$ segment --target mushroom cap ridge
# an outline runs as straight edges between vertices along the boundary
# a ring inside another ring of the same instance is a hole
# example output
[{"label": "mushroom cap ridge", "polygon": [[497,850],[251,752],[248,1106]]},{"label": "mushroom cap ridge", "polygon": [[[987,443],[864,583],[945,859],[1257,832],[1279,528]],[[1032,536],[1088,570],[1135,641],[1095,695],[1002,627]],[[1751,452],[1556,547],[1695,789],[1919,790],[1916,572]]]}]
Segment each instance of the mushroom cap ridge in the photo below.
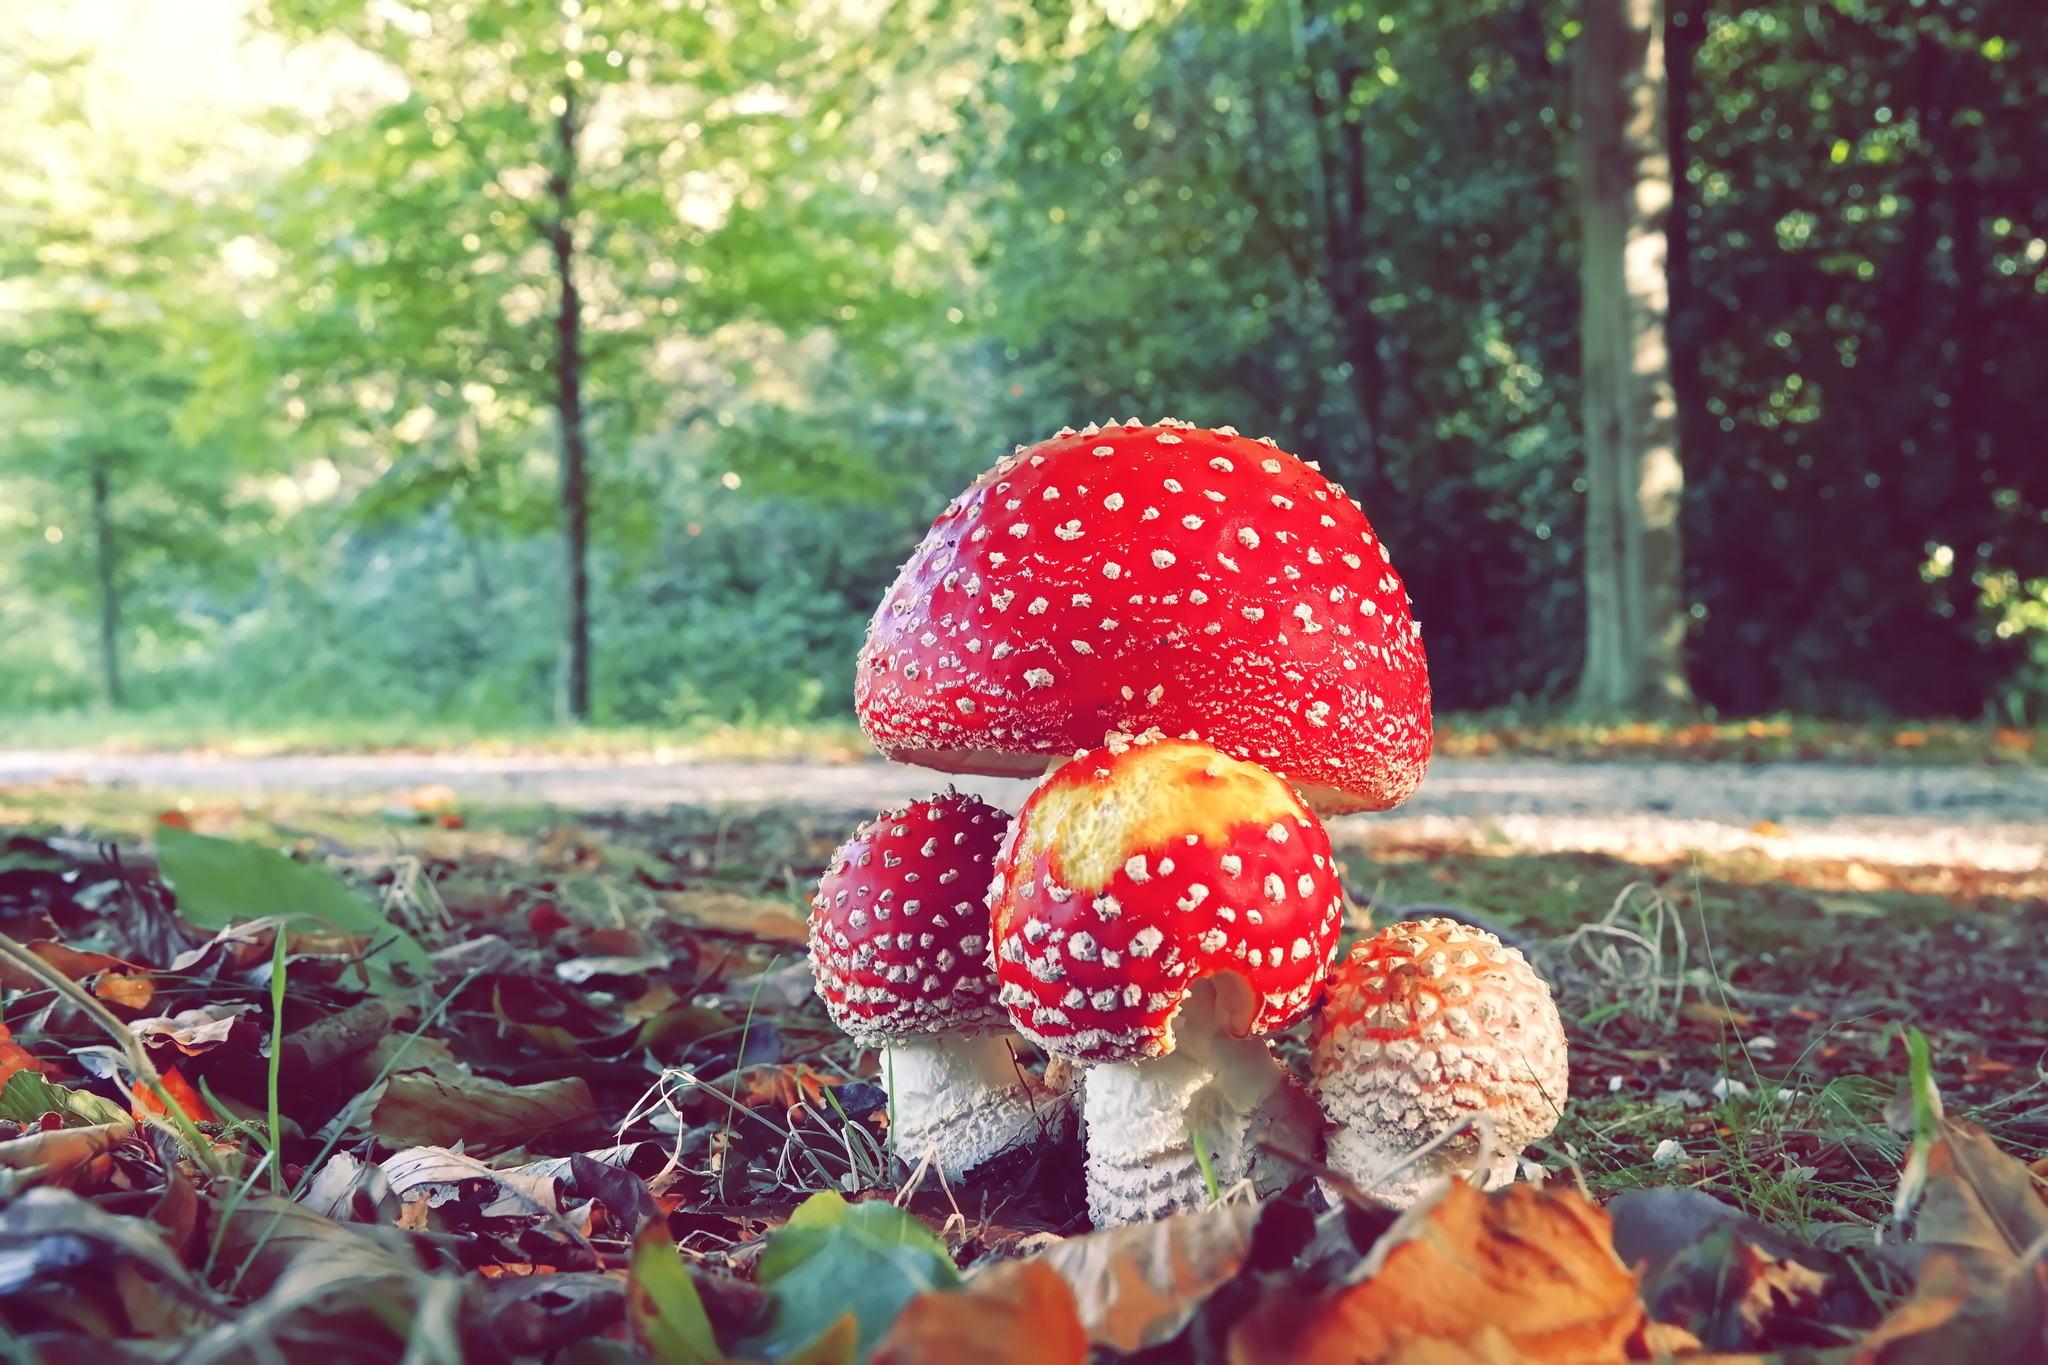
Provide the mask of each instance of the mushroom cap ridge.
[{"label": "mushroom cap ridge", "polygon": [[1173,1050],[1172,1018],[1195,979],[1216,976],[1231,1030],[1242,1037],[1287,1027],[1305,1014],[1319,994],[1342,924],[1342,898],[1326,832],[1298,796],[1272,773],[1189,740],[1120,741],[1080,756],[1046,777],[1023,806],[999,861],[991,902],[999,996],[1017,1030],[1054,1053],[1095,1061],[1127,1061],[1162,1055]]},{"label": "mushroom cap ridge", "polygon": [[1419,784],[1431,749],[1429,697],[1423,648],[1401,583],[1364,515],[1339,486],[1283,450],[1230,433],[1165,422],[1062,434],[999,461],[942,512],[877,608],[856,672],[856,705],[866,734],[887,757],[952,771],[1011,775],[1041,771],[1048,760],[1103,743],[1109,733],[1161,732],[1199,739],[1288,776],[1325,812],[1389,808]]},{"label": "mushroom cap ridge", "polygon": [[1553,1131],[1566,1096],[1567,1050],[1563,1027],[1547,986],[1519,952],[1490,934],[1446,918],[1401,922],[1356,945],[1332,973],[1328,1001],[1313,1026],[1311,1067],[1317,1094],[1331,1118],[1394,1152],[1419,1146],[1469,1114],[1484,1111],[1493,1115],[1498,1149],[1513,1153]]},{"label": "mushroom cap ridge", "polygon": [[984,1031],[1003,1027],[1004,1013],[994,1002],[995,980],[988,967],[988,890],[995,858],[1010,822],[1006,814],[976,797],[949,791],[883,814],[858,828],[834,854],[811,902],[810,941],[816,988],[837,1027],[866,1044],[951,1030]]}]

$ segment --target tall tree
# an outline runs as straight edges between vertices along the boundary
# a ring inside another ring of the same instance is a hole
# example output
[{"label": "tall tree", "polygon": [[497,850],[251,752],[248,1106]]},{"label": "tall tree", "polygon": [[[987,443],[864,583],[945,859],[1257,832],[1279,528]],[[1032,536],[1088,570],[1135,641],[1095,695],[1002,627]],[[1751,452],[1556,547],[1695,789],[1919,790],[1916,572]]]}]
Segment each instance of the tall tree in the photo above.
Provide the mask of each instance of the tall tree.
[{"label": "tall tree", "polygon": [[[342,35],[390,64],[406,88],[331,128],[288,190],[289,218],[272,230],[285,252],[292,297],[287,358],[306,417],[327,420],[341,438],[399,450],[365,507],[392,514],[447,502],[468,525],[529,532],[551,523],[563,546],[557,710],[571,722],[591,716],[591,525],[606,497],[606,473],[633,440],[678,417],[657,358],[679,363],[697,353],[689,340],[745,317],[801,331],[873,312],[888,271],[876,268],[878,215],[859,211],[861,174],[838,166],[851,116],[864,104],[863,34],[833,31],[818,14],[751,0],[683,6],[652,0],[502,0],[418,8],[349,0],[278,0],[268,18],[296,36]],[[529,458],[551,444],[554,487],[545,492]]]},{"label": "tall tree", "polygon": [[1370,6],[1327,0],[1103,6],[1020,2],[973,11],[988,28],[989,79],[971,85],[958,138],[961,200],[978,210],[974,306],[1008,402],[998,418],[1020,438],[1091,418],[1170,414],[1271,435],[1356,491],[1399,564],[1428,632],[1433,686],[1446,709],[1563,693],[1579,671],[1573,279],[1558,268],[1572,229],[1563,5],[1553,0],[1393,0]]},{"label": "tall tree", "polygon": [[184,633],[177,599],[198,577],[224,572],[241,548],[229,532],[239,481],[260,469],[258,448],[221,438],[218,421],[232,400],[208,387],[207,376],[241,344],[243,318],[229,305],[217,238],[205,216],[155,182],[192,171],[172,152],[170,166],[147,168],[128,149],[105,146],[84,115],[72,64],[59,55],[33,60],[18,53],[0,71],[9,135],[0,150],[0,293],[10,305],[0,317],[0,553],[18,587],[88,626],[100,702],[121,707],[130,692],[124,658],[133,628],[160,642]]},{"label": "tall tree", "polygon": [[1578,704],[1596,710],[1673,709],[1691,703],[1684,662],[1687,618],[1682,599],[1680,515],[1684,478],[1678,447],[1677,407],[1667,337],[1666,218],[1672,202],[1672,175],[1667,133],[1663,0],[1584,0],[1576,82],[1581,220],[1581,331],[1586,497],[1586,654]]}]

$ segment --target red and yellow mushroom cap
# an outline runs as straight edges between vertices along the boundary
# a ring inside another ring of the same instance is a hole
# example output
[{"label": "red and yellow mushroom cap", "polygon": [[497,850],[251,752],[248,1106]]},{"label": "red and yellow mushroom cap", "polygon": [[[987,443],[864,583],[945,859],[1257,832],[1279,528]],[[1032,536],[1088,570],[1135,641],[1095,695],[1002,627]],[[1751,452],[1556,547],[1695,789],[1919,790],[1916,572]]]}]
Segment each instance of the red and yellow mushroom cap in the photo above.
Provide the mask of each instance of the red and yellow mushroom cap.
[{"label": "red and yellow mushroom cap", "polygon": [[812,900],[810,939],[816,989],[837,1026],[867,1044],[945,1031],[983,1031],[1001,1028],[1004,1014],[994,1001],[995,981],[988,967],[988,890],[997,853],[1009,824],[1007,815],[977,798],[951,791],[886,813],[861,826],[834,854]]},{"label": "red and yellow mushroom cap", "polygon": [[951,772],[1033,774],[1069,754],[1150,729],[1201,741],[1284,775],[1322,812],[1390,808],[1420,783],[1431,747],[1430,700],[1422,643],[1401,582],[1360,507],[1313,466],[1265,442],[1170,421],[1145,426],[1135,421],[1062,433],[1002,460],[945,509],[875,613],[856,673],[856,704],[865,732],[886,756]]},{"label": "red and yellow mushroom cap", "polygon": [[1048,776],[1025,803],[998,863],[991,905],[999,995],[1018,1031],[1056,1053],[1097,1061],[1137,1060],[1173,1050],[1172,1016],[1195,979],[1218,977],[1231,1031],[1242,1037],[1284,1028],[1305,1015],[1321,988],[1342,922],[1342,895],[1326,832],[1300,798],[1273,773],[1198,742],[1142,737],[1081,754]]}]

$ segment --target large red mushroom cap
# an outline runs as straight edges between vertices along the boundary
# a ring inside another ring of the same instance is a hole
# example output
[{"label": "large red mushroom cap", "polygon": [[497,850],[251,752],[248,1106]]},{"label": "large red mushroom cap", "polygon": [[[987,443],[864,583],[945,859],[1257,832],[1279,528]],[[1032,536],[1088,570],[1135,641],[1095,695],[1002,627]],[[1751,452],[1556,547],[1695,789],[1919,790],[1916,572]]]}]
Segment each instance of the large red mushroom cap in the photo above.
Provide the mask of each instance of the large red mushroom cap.
[{"label": "large red mushroom cap", "polygon": [[817,991],[836,1025],[865,1044],[945,1031],[983,1031],[1004,1026],[1004,1013],[994,1000],[995,981],[987,966],[989,921],[986,897],[996,856],[1009,824],[1007,815],[977,798],[951,791],[879,816],[859,829],[836,851],[812,901],[811,948]]},{"label": "large red mushroom cap", "polygon": [[1202,740],[1288,777],[1325,813],[1392,807],[1414,791],[1428,762],[1431,728],[1425,657],[1404,589],[1360,508],[1312,466],[1265,442],[1164,420],[1154,427],[1132,423],[1063,433],[1002,460],[945,509],[880,604],[859,662],[855,700],[865,732],[886,756],[948,771],[997,775],[1030,773],[1116,733],[1159,732]]},{"label": "large red mushroom cap", "polygon": [[991,904],[1000,997],[1019,1031],[1053,1052],[1094,1061],[1131,1061],[1173,1050],[1172,1018],[1194,981],[1217,976],[1227,1029],[1240,1037],[1286,1028],[1307,1013],[1325,978],[1342,922],[1342,895],[1326,832],[1296,794],[1272,773],[1195,741],[1120,738],[1109,747],[1082,754],[1047,777],[1026,801],[999,860]]}]

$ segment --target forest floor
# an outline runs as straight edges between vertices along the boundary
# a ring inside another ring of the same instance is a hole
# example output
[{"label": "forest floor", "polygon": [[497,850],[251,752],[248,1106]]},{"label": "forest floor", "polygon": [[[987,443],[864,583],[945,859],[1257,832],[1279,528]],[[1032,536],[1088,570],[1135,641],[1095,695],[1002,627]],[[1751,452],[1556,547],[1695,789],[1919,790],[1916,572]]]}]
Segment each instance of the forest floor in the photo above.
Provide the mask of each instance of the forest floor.
[{"label": "forest floor", "polygon": [[[448,1323],[473,1359],[712,1359],[658,1351],[634,1316],[646,1355],[574,1353],[576,1338],[627,1335],[621,1284],[636,1259],[632,1207],[665,1213],[718,1340],[737,1357],[779,1359],[828,1324],[793,1315],[760,1256],[802,1201],[821,1190],[894,1191],[962,1268],[1085,1232],[1076,1149],[1055,1146],[967,1184],[941,1188],[889,1159],[875,1058],[835,1032],[812,995],[803,961],[807,893],[849,823],[844,812],[785,805],[575,810],[465,803],[449,785],[343,797],[151,791],[68,779],[0,784],[0,927],[91,988],[123,1022],[150,1018],[151,1052],[211,1121],[206,1134],[231,1177],[172,1198],[191,1169],[167,1134],[99,1142],[57,1177],[113,1221],[164,1223],[192,1292],[227,1310],[241,1349],[359,1336],[370,1360],[401,1323],[352,1297],[344,1312],[297,1281],[270,1180],[324,1211],[291,1237],[327,1235],[311,1222],[403,1230],[468,1274]],[[1949,1111],[2025,1162],[2048,1156],[2048,867],[1946,863],[1772,856],[1769,846],[1634,861],[1596,851],[1531,849],[1506,835],[1341,821],[1333,831],[1354,905],[1345,938],[1442,909],[1498,930],[1552,980],[1572,1042],[1571,1100],[1562,1126],[1527,1156],[1603,1201],[1644,1188],[1700,1191],[1759,1221],[1752,1243],[1791,1246],[1829,1286],[1736,1314],[1694,1305],[1692,1331],[1727,1348],[1843,1342],[1909,1291],[1910,1276],[1864,1261],[1891,1213],[1907,1145],[1898,1123],[1917,1029]],[[276,944],[277,882],[229,869],[210,900],[164,894],[156,854],[189,829],[327,867],[412,937],[415,1004],[351,987],[349,967],[369,940],[290,931]],[[0,1069],[31,1068],[0,1091],[0,1127],[18,1143],[113,1129],[126,1106],[104,1038],[86,1015],[0,969],[14,994]],[[203,1328],[173,1295],[102,1284],[50,1268],[64,1292],[21,1310],[0,1264],[0,1317],[48,1351],[73,1334],[126,1340],[135,1360]],[[1220,1358],[1186,1338],[1230,1323],[1183,1318],[1155,1361]],[[544,1272],[584,1297],[545,1303],[515,1286]],[[288,1065],[271,1108],[263,1058],[281,1038]],[[272,989],[290,990],[272,1034]],[[280,1168],[258,1164],[274,1133]]]}]

